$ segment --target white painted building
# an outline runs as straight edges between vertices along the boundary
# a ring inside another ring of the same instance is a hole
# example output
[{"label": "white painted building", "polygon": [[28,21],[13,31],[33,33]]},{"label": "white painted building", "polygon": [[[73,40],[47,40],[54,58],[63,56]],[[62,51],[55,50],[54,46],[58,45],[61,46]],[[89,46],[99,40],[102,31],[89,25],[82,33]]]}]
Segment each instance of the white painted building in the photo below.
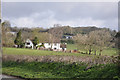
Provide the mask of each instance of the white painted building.
[{"label": "white painted building", "polygon": [[[46,49],[50,49],[50,48],[54,50],[55,51],[64,51],[62,50],[66,51],[66,47],[62,48],[61,45],[61,43],[43,43],[43,44],[45,48]],[[40,45],[42,45],[42,43],[38,43],[40,44],[36,45],[36,47]]]},{"label": "white painted building", "polygon": [[32,48],[33,50],[33,46],[34,46],[31,40],[29,39],[27,39],[25,43],[25,48]]},{"label": "white painted building", "polygon": [[16,34],[18,33],[16,32],[7,32],[7,34],[17,35]]},{"label": "white painted building", "polygon": [[72,39],[74,37],[72,36],[63,36],[63,38],[68,39]]},{"label": "white painted building", "polygon": [[66,36],[66,39],[72,39],[72,36]]}]

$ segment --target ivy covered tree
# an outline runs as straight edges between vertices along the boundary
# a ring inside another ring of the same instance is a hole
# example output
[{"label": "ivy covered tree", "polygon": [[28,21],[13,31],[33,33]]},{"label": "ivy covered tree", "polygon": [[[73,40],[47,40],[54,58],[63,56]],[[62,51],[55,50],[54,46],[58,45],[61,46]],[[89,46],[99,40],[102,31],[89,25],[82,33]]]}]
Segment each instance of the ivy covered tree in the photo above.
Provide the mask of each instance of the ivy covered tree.
[{"label": "ivy covered tree", "polygon": [[36,46],[39,42],[39,40],[36,36],[33,41],[34,46]]},{"label": "ivy covered tree", "polygon": [[[11,26],[10,22],[5,20],[5,21],[1,23],[1,27],[2,35],[2,44],[3,46],[7,46],[8,47],[10,43],[12,43],[11,39],[12,40],[13,39],[9,36],[11,35],[7,33],[10,32],[10,28]],[[9,39],[9,40],[6,39],[10,38]],[[14,44],[10,44],[12,45]],[[13,41],[13,43],[14,43],[14,42]]]},{"label": "ivy covered tree", "polygon": [[119,50],[120,48],[120,31],[118,32],[117,32],[116,36],[115,34],[116,42],[115,41],[116,45],[116,46]]},{"label": "ivy covered tree", "polygon": [[22,46],[23,45],[21,35],[21,29],[17,34],[17,35],[14,41],[15,44],[18,45],[18,48]]}]

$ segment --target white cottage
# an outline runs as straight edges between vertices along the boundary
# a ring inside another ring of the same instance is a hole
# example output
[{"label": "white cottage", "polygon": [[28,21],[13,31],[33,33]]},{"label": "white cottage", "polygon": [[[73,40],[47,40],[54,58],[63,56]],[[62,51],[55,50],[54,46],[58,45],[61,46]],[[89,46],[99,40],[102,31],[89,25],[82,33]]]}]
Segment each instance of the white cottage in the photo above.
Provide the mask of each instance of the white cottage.
[{"label": "white cottage", "polygon": [[46,50],[47,49],[53,49],[55,51],[66,51],[66,47],[62,47],[61,44],[62,43],[38,43],[40,44],[36,45],[36,47],[43,44]]},{"label": "white cottage", "polygon": [[25,48],[32,48],[33,50],[33,46],[34,46],[31,40],[29,39],[27,39],[25,43]]}]

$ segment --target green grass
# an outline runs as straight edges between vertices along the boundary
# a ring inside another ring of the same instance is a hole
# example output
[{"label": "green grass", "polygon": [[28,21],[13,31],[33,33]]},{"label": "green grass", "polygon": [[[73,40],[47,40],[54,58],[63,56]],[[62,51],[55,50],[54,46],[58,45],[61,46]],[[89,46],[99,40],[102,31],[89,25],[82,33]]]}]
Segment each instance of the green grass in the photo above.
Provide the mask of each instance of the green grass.
[{"label": "green grass", "polygon": [[[97,65],[93,65],[93,68],[89,69],[86,72],[85,70],[87,66],[88,65],[82,64],[84,63],[78,64],[79,63],[72,64],[68,64],[61,62],[62,63],[56,62],[51,63],[43,62],[14,62],[11,61],[7,62],[3,62],[2,65],[2,70],[3,74],[11,75],[15,76],[19,76],[23,78],[113,78],[113,77],[117,78],[118,76],[118,72],[117,65],[115,64]],[[38,56],[55,55],[59,55],[80,56],[93,56],[94,58],[94,55],[90,55],[77,53],[71,53],[57,52],[53,51],[37,50],[28,49],[16,48],[10,48],[4,47],[3,50],[3,54],[12,55],[27,55]],[[102,54],[111,56],[113,55],[117,55],[116,50],[117,49],[112,48],[110,49],[108,49],[104,50]],[[73,49],[72,50],[76,48],[75,45],[70,45],[69,43],[68,47],[69,50]],[[97,57],[96,55],[95,57]]]},{"label": "green grass", "polygon": [[[102,55],[108,55],[109,56],[118,55],[118,49],[114,48],[106,48],[108,49],[104,49],[102,52]],[[77,49],[77,46],[74,44],[67,44],[67,50],[72,50]],[[86,52],[87,51],[79,50],[82,52]],[[99,53],[99,51],[97,51],[97,56]],[[94,52],[91,53],[94,54]]]},{"label": "green grass", "polygon": [[110,48],[103,50],[102,54],[111,56],[114,55],[118,55],[118,49],[114,48]]},{"label": "green grass", "polygon": [[111,78],[118,77],[118,72],[119,74],[118,70],[117,65],[113,64],[99,65],[98,66],[96,65],[92,66],[93,68],[86,70],[85,70],[87,66],[83,63],[79,63],[69,64],[54,62],[54,63],[32,62],[12,62],[8,61],[10,62],[3,62],[2,65],[2,73],[5,74],[15,76],[19,76],[23,78]]},{"label": "green grass", "polygon": [[74,44],[67,44],[67,50],[72,50],[77,49],[77,46]]},{"label": "green grass", "polygon": [[3,54],[5,54],[12,55],[10,54],[19,55],[31,55],[40,56],[53,55],[63,55],[76,56],[92,56],[90,55],[83,54],[77,53],[70,53],[60,52],[52,51],[38,50],[32,49],[34,50],[30,49],[16,48],[5,48],[4,46],[3,50]]},{"label": "green grass", "polygon": [[[36,55],[37,57],[37,55],[41,56],[42,54],[42,56],[49,55],[65,55],[74,56],[72,55],[77,56],[91,56],[91,55],[76,53],[70,53],[60,52],[52,51],[38,50],[33,49],[32,51],[32,49],[18,48],[9,48],[5,47],[3,48],[3,52],[4,54],[8,54],[11,55],[9,54],[20,55]],[[110,49],[106,49],[102,51],[102,55],[106,55],[111,56],[118,55],[117,50],[118,49],[112,48],[108,48]],[[67,44],[67,50],[72,50],[77,49],[76,45],[74,44]],[[99,51],[97,51],[97,55],[99,55]],[[86,51],[80,50],[81,52],[85,52]],[[91,53],[94,54],[94,52]]]}]

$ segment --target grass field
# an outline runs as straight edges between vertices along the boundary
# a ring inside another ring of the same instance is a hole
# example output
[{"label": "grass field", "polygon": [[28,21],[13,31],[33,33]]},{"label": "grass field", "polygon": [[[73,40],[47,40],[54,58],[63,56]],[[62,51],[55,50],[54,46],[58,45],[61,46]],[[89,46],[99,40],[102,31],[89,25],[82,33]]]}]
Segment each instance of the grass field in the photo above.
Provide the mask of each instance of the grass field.
[{"label": "grass field", "polygon": [[74,44],[67,44],[67,50],[72,50],[77,49],[77,46]]},{"label": "grass field", "polygon": [[[91,55],[76,53],[71,53],[59,52],[51,51],[37,50],[27,49],[13,48],[3,48],[3,54],[7,54],[11,55],[9,54],[22,55],[40,55],[38,56],[43,55],[43,56],[48,55],[66,55],[73,56],[71,55],[78,56],[91,56]],[[109,55],[107,56],[117,55],[116,49],[107,49],[103,51],[102,54],[103,55]]]},{"label": "grass field", "polygon": [[[18,48],[5,48],[4,46],[3,51],[4,54],[8,54],[11,55],[9,54],[22,55],[44,55],[42,56],[49,55],[68,55],[73,56],[71,55],[78,56],[91,56],[91,55],[76,53],[72,53],[58,52],[52,51],[38,50],[33,50],[35,49],[31,50],[33,49]],[[117,55],[117,49],[113,48],[109,49],[107,49],[103,50],[102,55],[109,55],[107,56]],[[67,46],[67,50],[72,50],[76,49],[76,46],[73,44],[68,44]],[[100,52],[97,52],[97,56],[98,54]]]},{"label": "grass field", "polygon": [[73,56],[71,55],[78,56],[92,56],[90,55],[77,53],[70,53],[60,52],[52,51],[38,50],[27,49],[15,48],[3,48],[3,54],[5,54],[12,55],[10,54],[19,55],[33,55],[38,56],[36,55],[40,56],[53,55],[68,55]]},{"label": "grass field", "polygon": [[[85,65],[84,63],[70,63],[70,64],[62,62],[61,63],[59,62],[28,62],[20,61],[22,62],[7,61],[3,61],[2,66],[2,73],[5,74],[14,76],[18,76],[24,78],[116,78],[120,77],[118,74],[118,66],[115,64],[108,64],[102,65],[104,64],[96,65],[92,65],[92,68],[91,68],[87,70],[86,69],[88,65],[89,64]],[[38,56],[55,55],[67,55],[75,57],[76,56],[86,56],[84,57],[91,56],[89,57],[93,56],[94,58],[94,55],[83,54],[79,53],[70,53],[60,52],[50,51],[30,49],[16,48],[10,48],[4,47],[3,50],[3,54],[5,54],[9,56],[11,55],[15,55],[19,57],[19,55],[25,55]],[[104,50],[102,54],[105,55],[111,56],[113,55],[117,55],[116,49],[112,48],[113,49],[108,49]],[[75,45],[71,45],[69,44],[67,48],[69,50],[74,50],[76,48]],[[96,55],[95,57],[97,57]]]},{"label": "grass field", "polygon": [[18,76],[24,78],[116,78],[120,77],[118,74],[119,72],[117,66],[118,65],[112,64],[100,65],[96,65],[92,66],[92,68],[87,70],[86,67],[88,66],[83,63],[76,64],[78,63],[70,64],[60,63],[56,62],[55,64],[55,62],[49,63],[45,62],[47,63],[39,62],[12,62],[8,61],[10,62],[3,62],[2,69],[2,73],[5,74],[14,76]]},{"label": "grass field", "polygon": [[[118,51],[117,53],[118,49],[114,48],[107,48],[109,49],[105,49],[102,51],[102,55],[106,55],[110,56],[114,55],[118,55]],[[67,44],[67,50],[72,50],[77,49],[77,46],[74,44]],[[97,51],[97,54],[99,54],[99,51]],[[81,50],[79,51],[86,52],[82,50]],[[94,53],[93,51],[92,53]]]}]

